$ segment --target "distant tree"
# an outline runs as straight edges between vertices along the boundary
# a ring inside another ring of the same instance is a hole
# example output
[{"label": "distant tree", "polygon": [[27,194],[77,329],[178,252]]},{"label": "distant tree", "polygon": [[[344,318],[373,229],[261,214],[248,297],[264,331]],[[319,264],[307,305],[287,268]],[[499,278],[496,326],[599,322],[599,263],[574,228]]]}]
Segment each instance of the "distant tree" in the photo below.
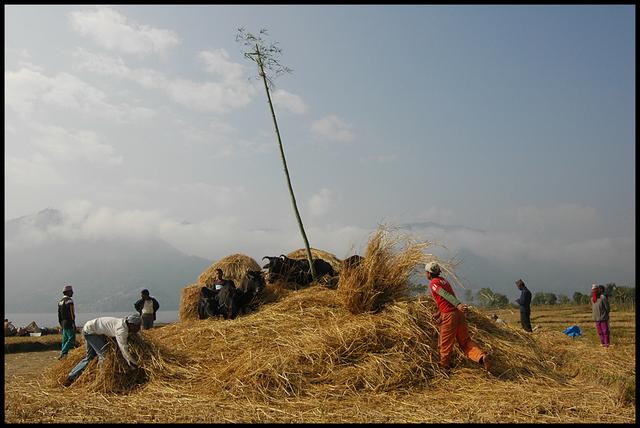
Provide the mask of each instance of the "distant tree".
[{"label": "distant tree", "polygon": [[466,289],[464,292],[464,296],[465,302],[470,303],[474,302],[473,301],[473,294],[471,289]]},{"label": "distant tree", "polygon": [[476,300],[479,306],[487,308],[504,308],[509,306],[509,302],[508,298],[504,295],[499,293],[494,293],[490,288],[487,287],[480,289],[476,295]]},{"label": "distant tree", "polygon": [[478,305],[482,307],[490,307],[493,302],[495,298],[494,293],[490,288],[486,287],[480,289],[476,294],[476,300]]},{"label": "distant tree", "polygon": [[509,300],[506,295],[501,294],[499,293],[495,293],[494,296],[494,302],[492,307],[497,308],[505,308],[509,306]]},{"label": "distant tree", "polygon": [[531,305],[544,305],[545,303],[545,296],[543,292],[536,292],[533,296],[531,301]]},{"label": "distant tree", "polygon": [[553,293],[545,293],[545,304],[550,305],[555,305],[557,302],[557,296]]},{"label": "distant tree", "polygon": [[563,294],[559,294],[561,295],[558,295],[558,302],[556,302],[560,305],[565,305],[570,303],[570,301],[569,297]]},{"label": "distant tree", "polygon": [[609,298],[611,303],[619,304],[624,305],[634,304],[636,299],[635,287],[616,286]]},{"label": "distant tree", "polygon": [[591,300],[589,295],[584,294],[580,292],[574,292],[573,295],[573,303],[577,305],[583,305],[590,304]]},{"label": "distant tree", "polygon": [[554,293],[548,292],[536,292],[533,297],[531,303],[533,305],[553,305],[557,303],[557,297]]},{"label": "distant tree", "polygon": [[610,298],[614,295],[616,288],[617,288],[615,283],[607,283],[605,286],[605,295],[609,298]]}]

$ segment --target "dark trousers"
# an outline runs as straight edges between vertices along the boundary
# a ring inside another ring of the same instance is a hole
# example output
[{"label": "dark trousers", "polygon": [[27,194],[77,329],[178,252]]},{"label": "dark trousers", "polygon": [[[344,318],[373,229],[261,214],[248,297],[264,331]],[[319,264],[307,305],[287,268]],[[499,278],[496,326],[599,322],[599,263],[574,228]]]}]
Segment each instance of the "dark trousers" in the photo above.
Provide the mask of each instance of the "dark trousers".
[{"label": "dark trousers", "polygon": [[528,332],[532,332],[532,329],[530,321],[530,309],[526,308],[528,309],[521,308],[520,310],[520,314],[521,324],[523,329]]},{"label": "dark trousers", "polygon": [[154,320],[154,314],[142,314],[142,328],[145,329],[149,329],[153,328]]}]

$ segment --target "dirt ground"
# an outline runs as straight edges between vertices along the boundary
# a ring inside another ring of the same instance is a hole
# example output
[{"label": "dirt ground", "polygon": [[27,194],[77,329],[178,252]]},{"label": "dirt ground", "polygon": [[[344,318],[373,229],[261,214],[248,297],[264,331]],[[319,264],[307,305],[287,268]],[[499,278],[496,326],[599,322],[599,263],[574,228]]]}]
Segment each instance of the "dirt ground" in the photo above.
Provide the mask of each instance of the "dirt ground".
[{"label": "dirt ground", "polygon": [[5,384],[9,381],[14,381],[18,378],[29,378],[47,368],[55,364],[60,351],[54,350],[49,351],[31,352],[12,353],[4,355],[4,374]]}]

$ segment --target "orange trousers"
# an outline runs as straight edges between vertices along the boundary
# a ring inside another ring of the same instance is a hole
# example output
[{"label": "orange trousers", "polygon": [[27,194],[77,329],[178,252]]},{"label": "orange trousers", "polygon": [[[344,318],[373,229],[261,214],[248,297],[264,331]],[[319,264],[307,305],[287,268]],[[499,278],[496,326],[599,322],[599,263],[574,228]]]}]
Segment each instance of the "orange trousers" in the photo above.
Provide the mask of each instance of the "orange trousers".
[{"label": "orange trousers", "polygon": [[448,367],[453,351],[454,346],[457,341],[464,354],[471,360],[478,363],[485,354],[469,336],[466,320],[464,314],[458,310],[441,314],[440,334],[439,338],[440,356],[440,365],[443,367]]}]

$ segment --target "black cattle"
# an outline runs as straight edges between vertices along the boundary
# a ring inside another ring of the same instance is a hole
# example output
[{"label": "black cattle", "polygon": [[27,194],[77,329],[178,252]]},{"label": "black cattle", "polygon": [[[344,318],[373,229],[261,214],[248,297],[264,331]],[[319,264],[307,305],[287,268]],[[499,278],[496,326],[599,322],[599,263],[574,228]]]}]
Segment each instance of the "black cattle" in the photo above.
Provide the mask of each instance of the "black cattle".
[{"label": "black cattle", "polygon": [[[300,285],[309,285],[313,280],[307,259],[293,259],[281,254],[281,257],[270,257],[266,256],[262,258],[270,261],[262,267],[268,270],[267,282],[271,283],[278,279],[294,282]],[[335,272],[329,263],[316,257],[313,261],[314,268],[318,279],[327,274],[333,276]]]},{"label": "black cattle", "polygon": [[345,269],[353,268],[359,265],[364,259],[364,257],[357,255],[353,255],[343,260],[341,263],[342,268]]},{"label": "black cattle", "polygon": [[201,287],[200,294],[198,302],[198,315],[199,319],[204,319],[218,315],[217,291],[209,288],[205,286],[206,287]]},{"label": "black cattle", "polygon": [[199,319],[204,319],[221,315],[226,319],[230,318],[234,318],[237,313],[236,300],[236,288],[233,281],[228,280],[219,291],[205,286],[201,288],[198,304],[198,313]]},{"label": "black cattle", "polygon": [[236,303],[235,304],[238,312],[246,312],[253,309],[257,306],[256,300],[266,285],[261,271],[253,271],[249,270],[245,275],[240,285],[236,290],[235,299]]}]

